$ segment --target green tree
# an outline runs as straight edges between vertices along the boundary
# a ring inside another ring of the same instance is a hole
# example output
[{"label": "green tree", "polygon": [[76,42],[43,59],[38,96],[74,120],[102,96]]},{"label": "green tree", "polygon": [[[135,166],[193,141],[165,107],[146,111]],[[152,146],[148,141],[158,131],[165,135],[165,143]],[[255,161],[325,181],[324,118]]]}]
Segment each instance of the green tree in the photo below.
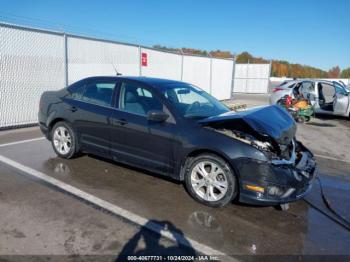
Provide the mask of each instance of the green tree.
[{"label": "green tree", "polygon": [[349,68],[343,69],[341,72],[340,77],[343,78],[350,78],[350,66]]},{"label": "green tree", "polygon": [[243,52],[243,53],[237,55],[236,60],[237,63],[244,63],[253,62],[253,58],[254,58],[251,54],[247,52]]},{"label": "green tree", "polygon": [[212,57],[223,58],[233,58],[233,54],[229,51],[213,50],[215,51],[211,51],[209,52]]}]

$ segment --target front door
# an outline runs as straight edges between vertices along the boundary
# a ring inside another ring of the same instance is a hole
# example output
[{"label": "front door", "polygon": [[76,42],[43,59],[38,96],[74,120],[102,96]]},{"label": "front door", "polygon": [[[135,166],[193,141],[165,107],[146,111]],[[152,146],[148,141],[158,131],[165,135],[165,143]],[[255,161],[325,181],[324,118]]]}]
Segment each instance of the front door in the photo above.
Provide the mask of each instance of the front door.
[{"label": "front door", "polygon": [[349,105],[349,95],[342,86],[336,83],[335,84],[334,83],[335,87],[334,108],[334,114],[339,115],[347,116],[347,113]]},{"label": "front door", "polygon": [[116,110],[111,117],[111,152],[114,159],[118,161],[127,163],[166,174],[172,173],[174,168],[174,159],[173,155],[174,145],[177,130],[174,118],[171,116],[164,122],[155,122],[147,120],[147,113],[151,110],[162,110],[169,114],[170,113],[154,92],[146,86],[130,80],[123,80],[120,85],[117,106],[118,110]]}]

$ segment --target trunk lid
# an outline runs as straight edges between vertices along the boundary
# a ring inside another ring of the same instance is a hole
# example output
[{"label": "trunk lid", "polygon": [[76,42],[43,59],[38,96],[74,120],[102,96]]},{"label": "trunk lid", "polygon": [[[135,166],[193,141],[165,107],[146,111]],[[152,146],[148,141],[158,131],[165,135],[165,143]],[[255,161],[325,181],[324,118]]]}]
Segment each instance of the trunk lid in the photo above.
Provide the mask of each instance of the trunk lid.
[{"label": "trunk lid", "polygon": [[282,108],[276,105],[259,107],[240,112],[229,112],[215,116],[210,117],[200,120],[199,123],[205,126],[209,126],[213,128],[225,129],[229,129],[247,133],[263,141],[271,141],[280,145],[286,145],[290,144],[296,133],[296,124],[292,117]]}]

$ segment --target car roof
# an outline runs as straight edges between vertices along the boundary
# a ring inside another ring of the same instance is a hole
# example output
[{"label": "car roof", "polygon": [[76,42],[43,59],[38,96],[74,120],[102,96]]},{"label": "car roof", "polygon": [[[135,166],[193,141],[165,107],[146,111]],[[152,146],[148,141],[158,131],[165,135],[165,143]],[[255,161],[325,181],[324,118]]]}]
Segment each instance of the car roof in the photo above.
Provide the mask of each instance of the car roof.
[{"label": "car roof", "polygon": [[174,80],[158,78],[149,77],[139,76],[92,76],[94,77],[89,77],[85,79],[97,79],[101,78],[108,79],[113,79],[117,80],[118,79],[122,79],[131,80],[150,85],[154,87],[163,87],[170,84],[184,84],[185,82]]},{"label": "car roof", "polygon": [[307,81],[314,82],[320,82],[324,83],[333,84],[334,82],[338,83],[339,82],[334,80],[318,79],[312,79],[307,78],[303,79],[299,79],[291,80],[284,81],[283,85],[279,85],[282,86],[289,86],[293,84]]}]

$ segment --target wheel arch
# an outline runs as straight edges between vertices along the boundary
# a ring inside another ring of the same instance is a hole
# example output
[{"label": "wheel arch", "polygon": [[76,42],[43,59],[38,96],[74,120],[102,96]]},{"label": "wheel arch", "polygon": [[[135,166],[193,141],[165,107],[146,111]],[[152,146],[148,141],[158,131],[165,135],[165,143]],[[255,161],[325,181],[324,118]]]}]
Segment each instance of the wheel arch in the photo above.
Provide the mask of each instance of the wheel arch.
[{"label": "wheel arch", "polygon": [[51,140],[51,133],[52,129],[56,123],[63,121],[64,122],[68,122],[66,123],[72,124],[64,118],[60,117],[58,117],[53,119],[49,122],[48,127],[48,133]]},{"label": "wheel arch", "polygon": [[238,186],[239,184],[239,174],[237,168],[233,165],[229,159],[230,158],[223,153],[215,150],[206,148],[198,148],[189,152],[185,157],[183,161],[181,166],[180,177],[180,181],[184,181],[185,171],[186,171],[185,168],[187,164],[187,161],[192,158],[205,153],[213,154],[223,159],[228,164],[231,169],[235,173],[237,180]]}]

